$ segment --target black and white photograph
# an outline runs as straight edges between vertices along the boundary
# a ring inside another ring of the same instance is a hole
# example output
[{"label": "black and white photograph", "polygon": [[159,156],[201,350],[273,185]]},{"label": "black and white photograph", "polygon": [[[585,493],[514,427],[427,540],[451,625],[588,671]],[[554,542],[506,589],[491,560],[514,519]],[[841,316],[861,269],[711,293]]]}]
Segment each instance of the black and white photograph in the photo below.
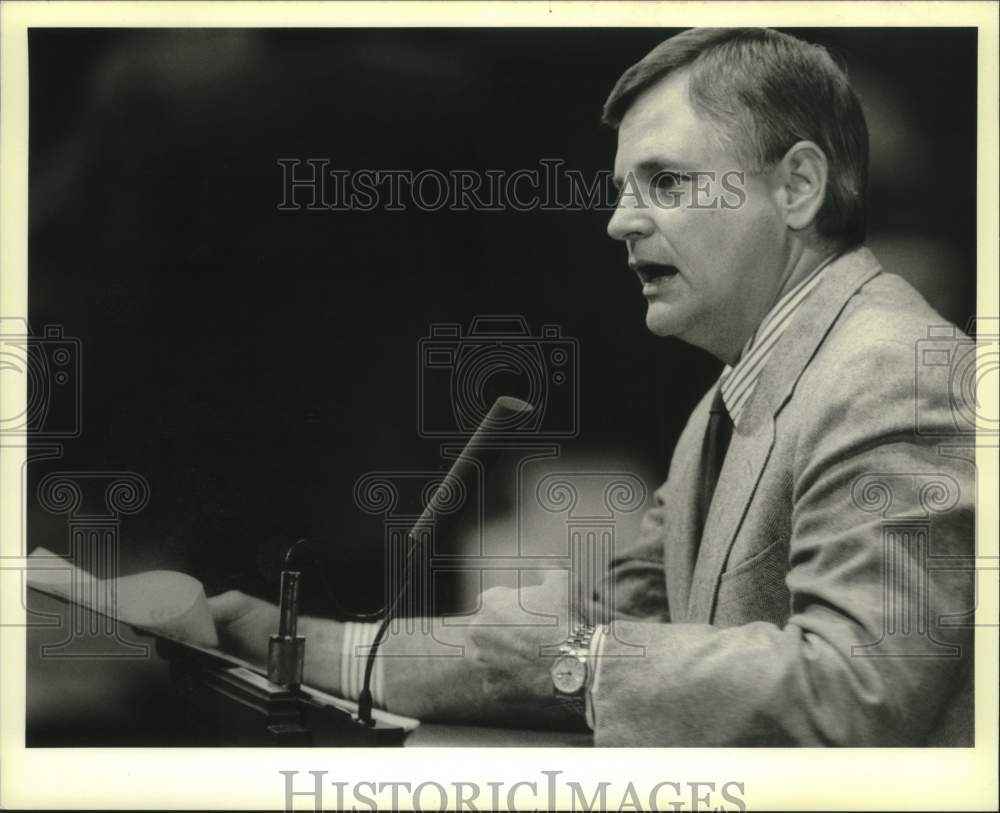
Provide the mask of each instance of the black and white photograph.
[{"label": "black and white photograph", "polygon": [[[967,768],[997,758],[996,475],[1000,330],[996,297],[996,79],[996,7],[971,3],[949,24],[891,15],[906,4],[879,3],[879,25],[802,13],[756,3],[755,26],[671,4],[599,4],[635,17],[582,23],[554,2],[551,22],[517,22],[517,4],[392,4],[348,18],[345,3],[290,4],[287,17],[253,17],[283,4],[203,4],[204,20],[152,3],[148,25],[129,4],[99,4],[88,24],[4,2],[7,60],[15,41],[23,77],[4,72],[2,386],[4,683],[17,662],[18,703],[4,693],[2,736],[28,758],[103,761],[99,754],[268,761],[265,807],[278,809],[665,810],[828,809],[845,803],[850,787],[771,795],[726,757],[845,761],[876,782],[882,759],[941,760],[936,808],[990,809],[998,795],[995,774],[969,786]],[[660,754],[698,755],[697,768],[644,773]],[[901,796],[857,796],[851,809],[898,808]],[[392,774],[393,757],[424,759],[425,773]],[[83,792],[53,807],[94,805]]]}]

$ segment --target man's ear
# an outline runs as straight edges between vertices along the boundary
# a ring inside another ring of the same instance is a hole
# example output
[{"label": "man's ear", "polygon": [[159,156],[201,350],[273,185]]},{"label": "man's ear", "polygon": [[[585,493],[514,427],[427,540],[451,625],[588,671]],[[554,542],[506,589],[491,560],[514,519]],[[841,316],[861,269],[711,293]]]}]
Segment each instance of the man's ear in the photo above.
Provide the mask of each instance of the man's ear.
[{"label": "man's ear", "polygon": [[828,162],[823,150],[812,141],[798,141],[790,148],[775,168],[774,178],[779,192],[778,200],[785,213],[786,224],[793,230],[801,230],[813,224],[825,199],[828,176]]}]

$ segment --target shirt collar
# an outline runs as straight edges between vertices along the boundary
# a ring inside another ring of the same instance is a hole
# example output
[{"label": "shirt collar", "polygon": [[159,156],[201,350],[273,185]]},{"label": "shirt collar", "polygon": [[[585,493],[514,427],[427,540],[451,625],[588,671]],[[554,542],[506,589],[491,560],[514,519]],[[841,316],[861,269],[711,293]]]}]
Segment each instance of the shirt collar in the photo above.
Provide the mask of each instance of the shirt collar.
[{"label": "shirt collar", "polygon": [[720,378],[721,397],[734,423],[738,422],[739,418],[755,390],[760,375],[779,340],[793,319],[795,313],[821,279],[820,272],[836,258],[836,253],[823,261],[811,274],[782,296],[767,313],[744,347],[736,364],[725,367]]}]

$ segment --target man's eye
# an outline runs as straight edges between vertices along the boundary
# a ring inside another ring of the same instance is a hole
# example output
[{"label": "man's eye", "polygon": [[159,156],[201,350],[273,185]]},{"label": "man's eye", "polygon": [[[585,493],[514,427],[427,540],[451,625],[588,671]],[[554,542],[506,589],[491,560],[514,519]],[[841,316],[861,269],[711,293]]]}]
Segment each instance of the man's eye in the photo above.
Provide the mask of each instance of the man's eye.
[{"label": "man's eye", "polygon": [[653,183],[656,188],[661,190],[672,189],[682,184],[688,178],[684,173],[674,172],[658,172],[653,179]]}]

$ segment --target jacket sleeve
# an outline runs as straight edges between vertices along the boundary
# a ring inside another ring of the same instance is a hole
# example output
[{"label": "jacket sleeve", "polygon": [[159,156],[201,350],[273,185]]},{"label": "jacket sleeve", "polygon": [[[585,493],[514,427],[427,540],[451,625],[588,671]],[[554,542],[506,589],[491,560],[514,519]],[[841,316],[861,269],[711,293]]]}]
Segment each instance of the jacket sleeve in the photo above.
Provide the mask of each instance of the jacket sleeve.
[{"label": "jacket sleeve", "polygon": [[837,375],[805,374],[797,387],[808,394],[779,426],[793,436],[795,452],[791,473],[792,509],[787,583],[792,613],[784,625],[758,621],[735,627],[619,620],[606,638],[594,702],[597,745],[719,746],[724,745],[908,745],[924,743],[971,661],[971,627],[954,623],[972,607],[972,573],[961,569],[972,553],[974,502],[973,469],[968,461],[944,452],[940,439],[915,432],[914,409],[920,410],[924,427],[952,427],[947,391],[914,393],[912,344],[886,342],[850,353],[841,348],[826,367]]}]

